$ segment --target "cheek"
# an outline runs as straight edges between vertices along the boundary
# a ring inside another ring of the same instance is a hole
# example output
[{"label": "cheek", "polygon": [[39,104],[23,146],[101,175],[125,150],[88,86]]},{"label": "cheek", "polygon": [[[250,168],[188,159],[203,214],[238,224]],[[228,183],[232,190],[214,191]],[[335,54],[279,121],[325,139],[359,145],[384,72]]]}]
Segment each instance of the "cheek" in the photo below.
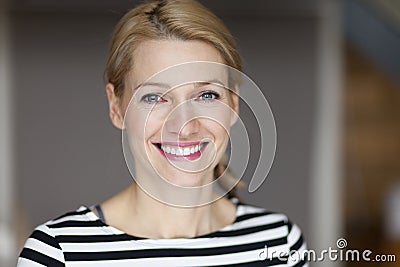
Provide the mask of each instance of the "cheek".
[{"label": "cheek", "polygon": [[226,141],[229,137],[229,128],[228,124],[221,121],[217,122],[213,120],[203,120],[205,121],[201,124],[203,129],[207,130],[215,139],[216,144],[217,143],[225,143]]},{"label": "cheek", "polygon": [[160,134],[162,129],[165,116],[160,112],[130,108],[126,114],[125,122],[129,139],[135,143],[145,143]]},{"label": "cheek", "polygon": [[227,107],[228,106],[223,106],[223,109],[218,109],[209,111],[211,115],[207,121],[207,124],[210,125],[209,127],[212,131],[221,136],[222,135],[227,135],[230,129],[231,125],[231,114],[233,114],[230,109],[229,111]]},{"label": "cheek", "polygon": [[125,125],[127,137],[129,141],[130,144],[133,145],[132,149],[135,149],[142,146],[138,146],[143,143],[144,138],[143,123],[141,120],[140,116],[136,116],[128,112],[126,115],[125,120]]}]

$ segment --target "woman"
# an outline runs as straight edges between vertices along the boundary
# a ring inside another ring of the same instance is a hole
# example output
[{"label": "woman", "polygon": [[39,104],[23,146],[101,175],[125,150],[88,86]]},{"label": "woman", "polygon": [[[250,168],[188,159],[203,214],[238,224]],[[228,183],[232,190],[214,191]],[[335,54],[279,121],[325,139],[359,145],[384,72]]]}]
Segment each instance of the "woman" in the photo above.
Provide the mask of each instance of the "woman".
[{"label": "woman", "polygon": [[[204,186],[224,174],[221,184],[230,190],[232,186],[226,168],[222,164],[228,143],[230,127],[237,121],[238,106],[237,83],[231,83],[231,72],[241,71],[241,60],[231,34],[217,17],[198,3],[191,0],[172,0],[168,1],[154,1],[143,4],[127,13],[119,22],[113,35],[106,71],[108,81],[106,88],[112,124],[125,132],[124,152],[133,154],[132,160],[127,160],[128,165],[134,165],[135,182],[123,191],[94,207],[82,207],[37,227],[27,241],[18,261],[18,266],[234,266],[265,266],[281,264],[291,266],[302,266],[307,264],[298,257],[288,257],[295,251],[300,252],[306,248],[299,228],[290,222],[285,215],[271,212],[238,202],[231,190],[227,199]],[[195,189],[188,194],[184,188]],[[171,79],[165,89],[165,79]],[[181,76],[191,78],[181,80]]]}]

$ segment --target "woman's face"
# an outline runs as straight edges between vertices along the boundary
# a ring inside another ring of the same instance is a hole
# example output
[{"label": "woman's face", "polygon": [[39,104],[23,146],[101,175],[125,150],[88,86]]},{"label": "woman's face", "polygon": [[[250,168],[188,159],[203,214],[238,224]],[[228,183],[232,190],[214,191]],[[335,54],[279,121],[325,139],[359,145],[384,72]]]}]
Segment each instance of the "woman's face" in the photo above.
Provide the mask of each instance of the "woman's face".
[{"label": "woman's face", "polygon": [[137,48],[133,56],[134,67],[125,80],[125,87],[123,95],[116,108],[120,114],[125,114],[125,122],[116,126],[126,128],[131,151],[134,157],[136,176],[146,176],[153,170],[169,182],[181,186],[200,186],[212,181],[214,168],[225,152],[229,139],[229,129],[235,121],[238,108],[238,100],[236,96],[222,86],[213,84],[227,84],[227,80],[222,72],[218,74],[210,81],[194,82],[175,87],[171,83],[175,76],[186,75],[181,72],[168,74],[168,81],[155,83],[147,81],[153,75],[169,67],[187,62],[202,61],[224,63],[219,51],[209,44],[199,41],[159,40],[145,41]]}]

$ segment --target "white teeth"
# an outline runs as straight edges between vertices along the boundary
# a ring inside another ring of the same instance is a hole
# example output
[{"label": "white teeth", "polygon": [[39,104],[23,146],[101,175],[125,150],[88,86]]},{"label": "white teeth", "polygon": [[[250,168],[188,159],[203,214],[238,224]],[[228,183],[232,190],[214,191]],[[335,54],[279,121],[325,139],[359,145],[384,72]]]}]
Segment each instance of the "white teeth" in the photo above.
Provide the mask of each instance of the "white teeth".
[{"label": "white teeth", "polygon": [[165,145],[161,145],[161,149],[166,153],[179,156],[187,156],[191,154],[193,154],[201,150],[204,145],[205,144],[201,144],[199,145],[182,148],[180,147],[175,148]]},{"label": "white teeth", "polygon": [[177,157],[178,156],[182,156],[183,154],[183,150],[180,148],[178,148],[176,152]]},{"label": "white teeth", "polygon": [[188,155],[191,153],[190,150],[190,148],[184,148],[183,155],[187,156]]}]

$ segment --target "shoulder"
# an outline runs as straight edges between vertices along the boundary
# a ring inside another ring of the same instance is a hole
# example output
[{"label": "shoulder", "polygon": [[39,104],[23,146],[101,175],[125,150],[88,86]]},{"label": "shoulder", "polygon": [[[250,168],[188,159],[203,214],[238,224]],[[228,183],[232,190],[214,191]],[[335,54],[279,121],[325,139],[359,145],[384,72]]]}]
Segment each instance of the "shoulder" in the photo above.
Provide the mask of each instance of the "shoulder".
[{"label": "shoulder", "polygon": [[57,241],[62,241],[63,237],[67,236],[76,235],[82,234],[83,231],[87,231],[88,228],[93,229],[105,226],[92,211],[91,209],[85,206],[82,206],[76,210],[67,212],[63,214],[36,227],[30,237],[34,237],[39,234],[45,234],[51,237]]},{"label": "shoulder", "polygon": [[[289,218],[286,214],[269,210],[256,206],[239,203],[236,222],[232,226],[236,226],[236,228],[244,228],[253,229],[254,234],[257,234],[264,239],[265,246],[269,248],[269,252],[276,251],[276,255],[282,252],[288,255],[306,250],[307,249],[306,242],[300,227]],[[289,257],[289,261],[291,260],[303,263],[303,261]],[[303,266],[300,263],[299,266]]]},{"label": "shoulder", "polygon": [[83,226],[93,224],[94,220],[87,215],[91,213],[89,208],[83,206],[74,211],[68,212],[54,219],[48,221],[36,227],[28,238],[20,254],[18,261],[18,266],[34,266],[35,264],[39,264],[47,266],[64,266],[65,261],[62,248],[60,245],[59,239],[63,234],[63,228],[71,226]]},{"label": "shoulder", "polygon": [[102,226],[101,222],[99,221],[97,217],[91,210],[91,209],[85,206],[82,206],[76,210],[67,212],[57,217],[42,224],[35,228],[34,233],[37,231],[45,232],[54,237],[57,238],[57,236],[65,234],[64,229],[72,227],[76,227],[77,229],[81,227],[94,226]]},{"label": "shoulder", "polygon": [[288,230],[292,230],[293,224],[286,214],[269,210],[264,208],[252,205],[242,203],[238,203],[237,208],[237,214],[236,223],[240,222],[241,223],[248,223],[248,224],[252,223],[256,225],[262,224],[263,225],[268,225],[272,228],[280,227],[284,227]]}]

